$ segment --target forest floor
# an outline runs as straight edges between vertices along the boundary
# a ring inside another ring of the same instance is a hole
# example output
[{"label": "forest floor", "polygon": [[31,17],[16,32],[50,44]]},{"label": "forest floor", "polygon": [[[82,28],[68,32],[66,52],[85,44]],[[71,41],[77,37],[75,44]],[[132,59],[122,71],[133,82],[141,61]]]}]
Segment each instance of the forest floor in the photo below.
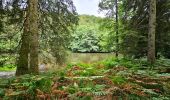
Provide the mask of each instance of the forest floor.
[{"label": "forest floor", "polygon": [[[162,74],[163,70],[160,71],[160,68],[167,67],[169,66],[169,61],[162,60],[157,62],[157,64],[153,66],[155,69],[145,69],[148,64],[144,61],[140,60],[114,59],[109,59],[104,61],[92,64],[85,64],[81,63],[77,64],[68,64],[67,66],[56,71],[51,71],[44,73],[39,74],[41,75],[26,75],[18,77],[12,77],[8,79],[0,79],[0,99],[7,100],[36,100],[34,99],[41,100],[78,100],[170,100],[170,73],[163,73]],[[162,66],[159,68],[159,67],[156,66]]]}]

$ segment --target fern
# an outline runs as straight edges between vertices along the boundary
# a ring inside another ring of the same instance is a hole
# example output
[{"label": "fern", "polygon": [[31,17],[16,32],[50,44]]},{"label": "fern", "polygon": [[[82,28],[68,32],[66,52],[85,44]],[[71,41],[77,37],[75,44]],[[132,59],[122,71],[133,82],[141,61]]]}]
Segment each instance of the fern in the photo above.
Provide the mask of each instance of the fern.
[{"label": "fern", "polygon": [[169,97],[165,97],[161,96],[162,97],[154,97],[150,100],[169,100]]},{"label": "fern", "polygon": [[92,92],[93,95],[98,96],[104,96],[110,93],[106,92],[107,91],[98,91],[96,92]]},{"label": "fern", "polygon": [[91,87],[87,87],[85,88],[80,88],[80,91],[85,92],[91,92],[93,89]]},{"label": "fern", "polygon": [[144,92],[153,96],[158,96],[158,94],[151,89],[143,89]]}]

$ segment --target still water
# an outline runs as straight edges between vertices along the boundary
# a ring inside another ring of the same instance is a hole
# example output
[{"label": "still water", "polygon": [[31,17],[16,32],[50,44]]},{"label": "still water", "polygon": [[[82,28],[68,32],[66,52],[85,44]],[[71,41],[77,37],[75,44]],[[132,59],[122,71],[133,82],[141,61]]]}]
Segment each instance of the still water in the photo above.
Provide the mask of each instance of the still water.
[{"label": "still water", "polygon": [[104,60],[105,59],[109,58],[114,56],[114,53],[71,53],[68,58],[68,63],[93,63]]},{"label": "still water", "polygon": [[[114,53],[70,53],[67,58],[67,60],[68,58],[67,63],[74,63],[72,64],[77,63],[90,63],[88,64],[92,63],[95,63],[106,59],[112,57],[114,57]],[[15,75],[15,71],[10,71],[12,72],[0,72],[0,78],[7,78]],[[45,68],[48,67],[47,70],[49,67],[49,69],[51,68],[51,64],[49,64],[49,66],[44,64],[40,64],[39,69],[40,67],[40,72],[41,70],[44,71],[47,69]],[[52,69],[53,71],[53,68]]]}]

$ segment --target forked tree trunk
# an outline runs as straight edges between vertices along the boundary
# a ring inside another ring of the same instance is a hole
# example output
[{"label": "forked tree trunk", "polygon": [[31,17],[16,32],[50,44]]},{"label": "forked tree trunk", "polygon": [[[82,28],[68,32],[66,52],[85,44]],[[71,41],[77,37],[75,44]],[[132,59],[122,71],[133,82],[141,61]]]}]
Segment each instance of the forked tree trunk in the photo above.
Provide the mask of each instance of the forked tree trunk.
[{"label": "forked tree trunk", "polygon": [[148,42],[148,54],[147,58],[149,63],[152,64],[154,63],[156,59],[155,56],[155,37],[156,23],[156,0],[150,0],[150,5],[149,20],[149,27]]}]

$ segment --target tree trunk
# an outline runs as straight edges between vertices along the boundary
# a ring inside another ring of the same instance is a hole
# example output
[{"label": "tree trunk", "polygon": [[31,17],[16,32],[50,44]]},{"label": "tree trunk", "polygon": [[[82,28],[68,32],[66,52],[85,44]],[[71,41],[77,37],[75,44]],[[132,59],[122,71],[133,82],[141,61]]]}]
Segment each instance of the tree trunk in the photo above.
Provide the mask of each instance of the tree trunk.
[{"label": "tree trunk", "polygon": [[3,16],[3,4],[2,0],[0,0],[0,32],[3,31],[3,20],[2,22]]},{"label": "tree trunk", "polygon": [[1,12],[0,15],[3,11],[3,4],[2,0],[0,0],[0,10]]},{"label": "tree trunk", "polygon": [[118,15],[118,2],[119,1],[115,0],[115,4],[116,8],[115,7],[116,13],[116,53],[115,54],[117,59],[118,57],[119,53],[118,55],[119,45],[119,40],[118,36],[119,32],[119,28]]},{"label": "tree trunk", "polygon": [[39,70],[38,69],[38,0],[29,0],[28,2],[28,6],[26,15],[26,19],[24,25],[24,31],[22,37],[22,41],[21,48],[19,54],[19,58],[17,64],[17,69],[16,74],[17,76],[30,73],[37,74],[38,74]]},{"label": "tree trunk", "polygon": [[150,5],[149,20],[149,27],[148,42],[148,55],[147,59],[148,57],[148,62],[151,64],[153,64],[155,61],[156,60],[155,55],[155,37],[156,23],[156,0],[150,0]]},{"label": "tree trunk", "polygon": [[29,25],[28,27],[29,23],[29,20],[27,15],[24,23],[24,31],[22,35],[21,42],[21,47],[19,53],[19,57],[17,63],[17,67],[16,74],[17,76],[21,75],[28,74],[28,68],[29,70],[28,66],[29,67],[28,65],[29,61],[28,63],[29,48]]},{"label": "tree trunk", "polygon": [[28,8],[29,13],[30,29],[30,73],[37,74],[38,74],[39,71],[38,66],[38,47],[39,49],[38,44],[39,46],[38,39],[38,0],[29,0],[28,3],[29,7]]}]

